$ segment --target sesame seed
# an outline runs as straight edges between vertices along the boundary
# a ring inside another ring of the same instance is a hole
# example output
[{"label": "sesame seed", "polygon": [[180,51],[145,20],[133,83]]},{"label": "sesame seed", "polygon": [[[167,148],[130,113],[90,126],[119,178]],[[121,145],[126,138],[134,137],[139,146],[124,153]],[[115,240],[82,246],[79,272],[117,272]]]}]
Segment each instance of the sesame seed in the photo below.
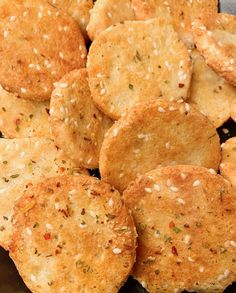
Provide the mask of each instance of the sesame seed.
[{"label": "sesame seed", "polygon": [[61,52],[59,52],[59,57],[62,59],[64,59],[64,54]]},{"label": "sesame seed", "polygon": [[225,279],[229,276],[230,272],[228,269],[226,269],[223,274],[219,275],[217,279],[219,281],[221,281]]},{"label": "sesame seed", "polygon": [[181,198],[177,198],[177,203],[180,204],[184,205],[186,202]]},{"label": "sesame seed", "polygon": [[114,248],[113,251],[113,253],[117,255],[121,253],[123,251],[119,248]]},{"label": "sesame seed", "polygon": [[229,242],[229,243],[232,247],[236,248],[236,242],[232,240],[230,241]]},{"label": "sesame seed", "polygon": [[189,235],[185,235],[183,240],[186,245],[192,244],[191,243],[191,236]]},{"label": "sesame seed", "polygon": [[75,189],[72,190],[68,192],[69,195],[73,195],[76,194],[77,190]]},{"label": "sesame seed", "polygon": [[201,182],[200,180],[195,180],[193,183],[193,187],[197,187],[200,186]]},{"label": "sesame seed", "polygon": [[85,59],[86,55],[87,54],[81,54],[81,58],[84,59]]},{"label": "sesame seed", "polygon": [[102,90],[101,88],[100,94],[103,95],[106,93],[106,89],[104,87]]},{"label": "sesame seed", "polygon": [[38,18],[42,18],[43,15],[42,12],[39,12],[38,14]]},{"label": "sesame seed", "polygon": [[28,91],[24,88],[19,89],[21,90],[21,93],[26,93]]},{"label": "sesame seed", "polygon": [[181,173],[181,177],[183,180],[186,179],[187,175],[185,173]]},{"label": "sesame seed", "polygon": [[32,231],[28,228],[26,228],[26,232],[30,237],[32,235]]},{"label": "sesame seed", "polygon": [[172,183],[171,180],[172,179],[168,179],[166,183],[167,187],[170,187]]},{"label": "sesame seed", "polygon": [[172,192],[178,192],[179,190],[177,187],[173,186],[171,186],[170,189]]},{"label": "sesame seed", "polygon": [[164,108],[162,107],[158,107],[158,112],[162,113],[166,112]]},{"label": "sesame seed", "polygon": [[36,276],[32,274],[31,273],[30,278],[32,282],[36,282]]},{"label": "sesame seed", "polygon": [[3,33],[4,38],[7,38],[9,34],[9,32],[5,30]]},{"label": "sesame seed", "polygon": [[165,145],[166,149],[170,149],[171,148],[170,143],[171,142],[167,142]]},{"label": "sesame seed", "polygon": [[53,229],[52,225],[47,223],[45,226],[46,226],[46,228],[50,230]]},{"label": "sesame seed", "polygon": [[159,191],[157,192],[161,191],[161,189],[160,185],[156,184],[154,184],[154,190]]},{"label": "sesame seed", "polygon": [[199,272],[202,273],[205,271],[205,268],[202,266],[199,267]]},{"label": "sesame seed", "polygon": [[14,22],[16,20],[16,16],[10,16],[9,20],[12,22]]},{"label": "sesame seed", "polygon": [[145,192],[150,193],[152,193],[152,189],[150,188],[145,188],[145,190],[144,188]]},{"label": "sesame seed", "polygon": [[194,259],[192,257],[188,257],[188,259],[190,262],[194,262]]},{"label": "sesame seed", "polygon": [[112,16],[111,12],[108,12],[107,15],[109,18],[112,18]]},{"label": "sesame seed", "polygon": [[5,189],[0,189],[0,194],[3,194],[5,191]]},{"label": "sesame seed", "polygon": [[38,50],[35,48],[33,48],[33,52],[37,55],[38,54]]},{"label": "sesame seed", "polygon": [[88,226],[84,223],[80,223],[79,227],[83,229],[87,227]]},{"label": "sesame seed", "polygon": [[119,131],[118,127],[117,129],[116,127],[113,131],[113,136],[116,137],[118,135]]},{"label": "sesame seed", "polygon": [[214,174],[215,176],[216,172],[215,170],[210,168],[209,171],[213,176]]},{"label": "sesame seed", "polygon": [[112,198],[110,198],[108,202],[108,205],[111,207],[113,207],[114,203]]}]

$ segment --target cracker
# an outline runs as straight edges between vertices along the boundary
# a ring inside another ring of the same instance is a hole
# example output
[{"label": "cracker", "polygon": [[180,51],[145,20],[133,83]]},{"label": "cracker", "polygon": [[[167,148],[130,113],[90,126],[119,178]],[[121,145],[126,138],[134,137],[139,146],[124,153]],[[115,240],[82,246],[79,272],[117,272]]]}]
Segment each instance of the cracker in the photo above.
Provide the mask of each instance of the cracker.
[{"label": "cracker", "polygon": [[159,16],[161,12],[160,13],[160,8],[164,8],[168,9],[171,13],[173,18],[173,24],[175,29],[178,33],[183,41],[190,47],[194,46],[193,45],[193,40],[191,30],[192,25],[191,24],[195,18],[200,17],[209,25],[213,24],[217,15],[218,7],[218,0],[206,0],[202,1],[194,0],[193,1],[185,0],[132,0],[135,12],[137,19],[143,20]]},{"label": "cracker", "polygon": [[27,100],[17,97],[17,96],[6,91],[0,86],[0,130],[5,138],[14,138],[37,137],[50,137],[49,114],[49,101],[41,102]]},{"label": "cracker", "polygon": [[65,176],[59,178],[55,177],[36,185],[19,200],[16,207],[14,219],[15,221],[10,254],[26,284],[32,292],[117,292],[127,278],[133,266],[135,260],[136,238],[136,232],[132,217],[121,199],[120,194],[110,186],[92,177],[84,176]]},{"label": "cracker", "polygon": [[231,105],[231,117],[234,121],[235,123],[236,121],[236,98],[235,98]]},{"label": "cracker", "polygon": [[53,82],[57,81],[68,72],[85,66],[86,60],[86,49],[83,37],[76,22],[66,13],[57,9],[45,2],[18,0],[4,2],[0,7],[0,56],[1,60],[0,75],[0,83],[4,89],[17,94],[22,98],[38,100],[49,100],[53,87]]},{"label": "cracker", "polygon": [[87,29],[90,39],[92,40],[96,39],[99,34],[104,30],[112,25],[128,20],[134,20],[135,18],[131,0],[120,0],[118,5],[117,0],[97,0],[94,5],[93,9],[91,10],[91,14]]},{"label": "cracker", "polygon": [[169,14],[164,14],[160,17],[155,19],[144,21],[128,21],[123,24],[119,24],[105,31],[93,42],[89,54],[88,65],[89,82],[92,95],[95,102],[100,109],[106,114],[112,118],[117,119],[126,111],[133,107],[136,103],[158,98],[162,96],[167,99],[187,98],[191,75],[191,62],[188,51],[182,42],[178,38],[170,22]]},{"label": "cracker", "polygon": [[88,78],[86,69],[72,71],[62,78],[61,81],[55,84],[55,89],[52,94],[50,108],[51,130],[56,143],[60,148],[64,150],[66,154],[78,164],[88,168],[97,168],[98,164],[100,149],[106,132],[113,124],[111,120],[104,115],[94,106],[87,79]]},{"label": "cracker", "polygon": [[231,85],[227,83],[224,79],[219,76],[206,64],[204,59],[199,53],[196,49],[192,51],[191,56],[193,60],[193,74],[190,89],[190,97],[188,101],[190,105],[194,105],[199,111],[204,113],[217,128],[223,125],[230,117],[231,106],[232,102],[236,97],[236,89]]},{"label": "cracker", "polygon": [[164,166],[181,164],[192,165],[201,165],[208,168],[218,169],[221,156],[219,138],[215,128],[207,118],[188,104],[175,102],[171,103],[161,99],[155,101],[139,104],[117,122],[113,126],[108,132],[103,143],[100,155],[100,171],[103,180],[109,183],[122,192],[128,186],[129,182],[135,179],[138,174],[143,174],[155,168],[160,165]]},{"label": "cracker", "polygon": [[[208,65],[218,74],[222,77],[226,79],[232,85],[236,86],[236,49],[235,45],[236,39],[236,34],[231,31],[232,26],[231,24],[228,32],[227,27],[225,20],[223,28],[220,24],[220,19],[215,28],[211,29],[211,30],[206,26],[204,22],[199,19],[196,19],[193,24],[193,30],[194,40],[198,49]],[[236,17],[234,17],[234,21],[236,24]]]},{"label": "cracker", "polygon": [[[51,140],[40,138],[27,138],[25,139],[0,139],[0,197],[0,245],[7,249],[9,244],[9,239],[12,229],[11,217],[12,217],[15,200],[20,197],[24,190],[26,189],[34,182],[41,179],[66,174],[73,174],[75,166],[55,145]],[[85,171],[76,168],[75,172],[83,172]]]},{"label": "cracker", "polygon": [[87,33],[86,28],[89,22],[90,16],[90,11],[93,7],[93,1],[91,0],[50,0],[49,3],[58,8],[60,8],[67,12],[79,25],[84,37],[87,39]]},{"label": "cracker", "polygon": [[185,290],[189,292],[221,292],[236,279],[236,264],[235,260],[236,242],[235,217],[236,205],[235,193],[220,175],[213,174],[213,171],[197,166],[176,166],[160,168],[139,177],[136,181],[132,183],[124,193],[125,202],[132,212],[137,229],[139,242],[137,253],[137,260],[132,274],[150,293],[159,292],[174,292],[179,293]]},{"label": "cracker", "polygon": [[236,187],[236,137],[233,137],[229,139],[222,145],[222,160],[220,166],[220,172],[222,176],[229,180],[233,187]]}]

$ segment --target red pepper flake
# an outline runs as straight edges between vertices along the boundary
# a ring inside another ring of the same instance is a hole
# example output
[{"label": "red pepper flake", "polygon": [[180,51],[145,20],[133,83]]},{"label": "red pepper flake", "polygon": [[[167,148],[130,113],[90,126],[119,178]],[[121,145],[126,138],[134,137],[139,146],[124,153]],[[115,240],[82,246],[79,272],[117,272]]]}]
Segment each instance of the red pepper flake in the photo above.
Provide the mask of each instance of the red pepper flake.
[{"label": "red pepper flake", "polygon": [[175,224],[172,220],[169,224],[169,228],[173,229],[175,226]]},{"label": "red pepper flake", "polygon": [[20,125],[21,121],[21,119],[16,119],[16,123],[15,121],[16,125]]},{"label": "red pepper flake", "polygon": [[173,255],[179,256],[178,255],[178,254],[177,250],[175,246],[172,246],[172,251]]},{"label": "red pepper flake", "polygon": [[43,236],[45,240],[50,240],[51,238],[51,233],[45,233]]},{"label": "red pepper flake", "polygon": [[180,87],[178,88],[183,88],[185,85],[181,83],[180,82],[178,86]]}]

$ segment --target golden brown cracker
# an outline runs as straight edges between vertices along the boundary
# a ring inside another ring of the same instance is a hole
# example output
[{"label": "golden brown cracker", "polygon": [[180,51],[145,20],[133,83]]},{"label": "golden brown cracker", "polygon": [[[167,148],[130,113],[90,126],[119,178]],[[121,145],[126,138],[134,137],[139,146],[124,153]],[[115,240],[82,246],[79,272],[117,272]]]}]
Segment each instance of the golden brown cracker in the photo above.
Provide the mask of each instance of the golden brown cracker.
[{"label": "golden brown cracker", "polygon": [[[207,64],[218,74],[225,79],[234,86],[236,86],[236,50],[235,45],[236,37],[235,33],[231,33],[231,29],[227,30],[218,23],[215,28],[210,30],[201,19],[196,19],[193,23],[193,30],[194,40],[199,51],[204,58]],[[234,17],[235,23],[236,21],[236,17]]]},{"label": "golden brown cracker", "polygon": [[137,19],[145,20],[150,18],[157,17],[161,14],[160,8],[169,10],[172,15],[173,24],[175,29],[179,34],[181,38],[189,47],[193,47],[193,42],[191,30],[192,25],[191,24],[195,18],[200,17],[209,25],[213,24],[217,15],[218,7],[218,1],[216,0],[178,0],[133,0],[133,5]]},{"label": "golden brown cracker", "polygon": [[50,3],[54,6],[63,10],[67,12],[79,25],[84,37],[87,38],[87,33],[86,28],[89,22],[90,16],[90,11],[93,7],[93,1],[91,0],[50,0],[49,3]]},{"label": "golden brown cracker", "polygon": [[222,160],[220,166],[220,171],[222,176],[229,180],[233,187],[236,187],[236,137],[233,137],[229,139],[224,143],[222,145]]},{"label": "golden brown cracker", "polygon": [[129,182],[135,179],[138,174],[143,174],[160,165],[164,166],[181,164],[192,165],[200,165],[217,170],[220,162],[220,147],[219,138],[215,128],[206,117],[192,107],[185,103],[171,102],[160,99],[155,101],[139,104],[114,124],[107,134],[104,140],[101,151],[99,165],[102,179],[122,191],[128,186]]},{"label": "golden brown cracker", "polygon": [[50,137],[49,112],[49,101],[40,102],[27,100],[20,98],[13,94],[6,91],[0,86],[0,130],[5,138],[15,138],[38,137]]},{"label": "golden brown cracker", "polygon": [[37,1],[14,0],[5,2],[0,7],[0,57],[2,61],[0,69],[0,83],[4,89],[17,94],[23,98],[38,100],[48,100],[52,91],[54,82],[59,80],[64,75],[71,70],[80,68],[85,66],[86,60],[86,49],[83,37],[75,21],[67,14],[62,11],[57,9],[45,2]]},{"label": "golden brown cracker", "polygon": [[236,121],[236,98],[235,98],[231,105],[231,117],[234,121],[235,123]]},{"label": "golden brown cracker", "polygon": [[123,24],[119,24],[104,31],[92,44],[89,52],[89,56],[87,65],[88,69],[90,89],[94,100],[97,105],[102,111],[113,119],[117,119],[128,110],[138,103],[149,100],[156,99],[161,96],[167,99],[176,99],[181,98],[186,99],[188,92],[191,76],[191,62],[188,51],[184,45],[179,39],[170,22],[169,14],[164,14],[160,17],[155,19],[144,21],[128,21]]},{"label": "golden brown cracker", "polygon": [[135,260],[136,238],[136,232],[132,217],[121,199],[120,194],[109,185],[92,177],[84,176],[65,176],[52,178],[35,185],[19,200],[15,209],[14,222],[14,233],[10,253],[24,281],[31,291],[38,292],[117,292],[127,278],[133,266]]},{"label": "golden brown cracker", "polygon": [[214,174],[214,171],[197,166],[171,166],[157,169],[141,176],[129,186],[123,195],[126,203],[131,210],[137,228],[138,238],[137,260],[134,267],[133,275],[150,293],[159,292],[174,292],[179,293],[185,290],[189,292],[221,292],[236,279],[236,264],[235,260],[236,246],[235,214],[236,210],[236,201],[235,194],[228,183],[219,175]]},{"label": "golden brown cracker", "polygon": [[100,150],[106,131],[112,126],[113,122],[99,111],[95,106],[92,99],[87,79],[88,78],[86,69],[72,71],[65,76],[59,82],[55,84],[55,90],[53,91],[50,106],[50,121],[53,138],[58,146],[65,151],[66,154],[78,164],[90,169],[98,167],[98,163]]},{"label": "golden brown cracker", "polygon": [[73,174],[73,172],[86,172],[81,169],[76,169],[74,163],[64,155],[62,151],[58,149],[52,140],[41,138],[26,138],[24,139],[0,139],[0,208],[0,245],[7,249],[9,244],[9,238],[12,231],[12,225],[11,220],[13,212],[13,208],[16,200],[22,195],[23,191],[32,185],[32,183],[45,178],[67,174]]},{"label": "golden brown cracker", "polygon": [[206,64],[204,59],[199,53],[196,49],[191,52],[191,56],[193,61],[193,72],[190,89],[190,97],[188,101],[190,105],[194,105],[198,110],[206,115],[215,126],[217,128],[223,125],[230,117],[231,106],[232,102],[236,97],[236,89],[231,85],[227,83],[224,79],[219,76]]},{"label": "golden brown cracker", "polygon": [[135,18],[134,12],[132,6],[132,0],[119,0],[119,3],[115,0],[97,0],[94,5],[93,9],[91,10],[91,14],[87,29],[90,39],[93,40],[104,30],[112,25],[128,20],[134,20]]}]

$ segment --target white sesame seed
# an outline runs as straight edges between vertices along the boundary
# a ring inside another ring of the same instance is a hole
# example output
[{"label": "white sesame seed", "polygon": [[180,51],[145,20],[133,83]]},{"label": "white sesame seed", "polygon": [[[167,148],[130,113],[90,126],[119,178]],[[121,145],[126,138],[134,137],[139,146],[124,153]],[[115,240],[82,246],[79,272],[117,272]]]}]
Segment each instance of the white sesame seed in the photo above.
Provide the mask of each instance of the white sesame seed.
[{"label": "white sesame seed", "polygon": [[28,91],[24,88],[19,89],[21,90],[21,93],[26,93]]},{"label": "white sesame seed", "polygon": [[28,228],[26,228],[26,232],[30,237],[32,235],[32,231]]},{"label": "white sesame seed", "polygon": [[171,147],[170,142],[167,142],[165,145],[166,149],[170,149]]},{"label": "white sesame seed", "polygon": [[191,236],[189,235],[185,235],[183,239],[184,243],[187,245],[191,244]]},{"label": "white sesame seed", "polygon": [[46,228],[50,230],[53,229],[52,225],[48,223],[44,226],[46,226]]},{"label": "white sesame seed", "polygon": [[229,242],[229,243],[232,247],[236,248],[236,242],[232,240],[230,241]]},{"label": "white sesame seed", "polygon": [[39,12],[38,14],[38,18],[42,18],[43,16],[42,12]]},{"label": "white sesame seed", "polygon": [[195,180],[193,183],[193,187],[197,187],[200,186],[201,182],[200,180]]},{"label": "white sesame seed", "polygon": [[87,225],[83,223],[80,223],[79,226],[82,230],[83,229],[87,227]]},{"label": "white sesame seed", "polygon": [[64,59],[64,54],[61,52],[59,52],[59,57],[62,59]]},{"label": "white sesame seed", "polygon": [[180,190],[178,188],[174,186],[170,186],[170,190],[173,192],[178,192]]},{"label": "white sesame seed", "polygon": [[4,38],[7,38],[9,34],[9,32],[5,30],[3,33]]},{"label": "white sesame seed", "polygon": [[100,94],[103,95],[106,93],[106,89],[104,87],[102,90],[101,88]]},{"label": "white sesame seed", "polygon": [[162,113],[166,112],[164,108],[162,107],[158,107],[158,111],[161,113]]},{"label": "white sesame seed", "polygon": [[0,189],[0,194],[3,194],[5,191],[5,189]]},{"label": "white sesame seed", "polygon": [[181,198],[177,198],[177,203],[184,205],[186,202]]},{"label": "white sesame seed", "polygon": [[77,190],[75,189],[72,190],[68,192],[69,195],[73,195],[76,194]]},{"label": "white sesame seed", "polygon": [[154,190],[159,191],[157,192],[161,191],[161,189],[160,185],[156,184],[154,184]]},{"label": "white sesame seed", "polygon": [[170,187],[172,183],[171,179],[167,179],[166,185],[168,186],[166,187]]},{"label": "white sesame seed", "polygon": [[152,192],[152,189],[150,188],[145,188],[145,190],[144,188],[145,192],[150,193]]},{"label": "white sesame seed", "polygon": [[215,170],[210,168],[209,171],[213,176],[214,174],[215,176],[216,172]]},{"label": "white sesame seed", "polygon": [[116,127],[113,131],[113,136],[116,137],[118,135],[119,131],[118,127],[117,129]]},{"label": "white sesame seed", "polygon": [[223,274],[219,275],[217,279],[219,281],[221,281],[225,279],[229,276],[230,272],[228,269],[226,269]]},{"label": "white sesame seed", "polygon": [[199,272],[202,273],[205,271],[205,268],[202,266],[199,267]]},{"label": "white sesame seed", "polygon": [[10,16],[9,20],[12,22],[14,22],[16,20],[16,16]]},{"label": "white sesame seed", "polygon": [[30,278],[32,282],[36,282],[36,276],[32,274],[31,273]]},{"label": "white sesame seed", "polygon": [[114,248],[113,251],[113,253],[117,255],[121,253],[123,251],[119,248]]},{"label": "white sesame seed", "polygon": [[112,198],[110,198],[108,202],[108,205],[111,207],[113,207],[114,203]]},{"label": "white sesame seed", "polygon": [[183,180],[186,179],[187,175],[185,173],[181,173],[181,177]]},{"label": "white sesame seed", "polygon": [[194,258],[193,260],[192,257],[188,257],[188,259],[190,262],[194,262]]}]

